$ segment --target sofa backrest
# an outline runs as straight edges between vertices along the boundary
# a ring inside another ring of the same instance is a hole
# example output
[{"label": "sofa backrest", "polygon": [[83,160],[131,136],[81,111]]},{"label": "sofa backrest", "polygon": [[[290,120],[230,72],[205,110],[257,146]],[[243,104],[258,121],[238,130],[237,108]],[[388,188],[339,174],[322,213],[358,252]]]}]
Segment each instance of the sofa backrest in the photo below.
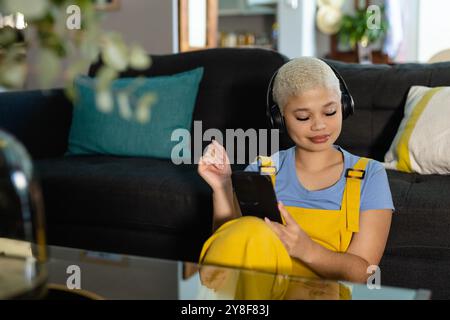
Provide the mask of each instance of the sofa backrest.
[{"label": "sofa backrest", "polygon": [[14,135],[18,140],[22,142],[30,154],[34,159],[58,157],[63,155],[67,149],[68,138],[72,115],[72,103],[66,97],[63,89],[54,89],[50,90],[40,90],[12,91],[0,93],[0,128]]},{"label": "sofa backrest", "polygon": [[367,156],[382,161],[394,138],[404,114],[404,107],[410,87],[416,85],[433,87],[444,86],[450,86],[450,62],[431,64],[415,64],[381,65],[368,65],[350,64],[330,61],[344,78],[355,101],[356,114],[344,121],[342,133],[337,143],[349,151],[362,156]]}]

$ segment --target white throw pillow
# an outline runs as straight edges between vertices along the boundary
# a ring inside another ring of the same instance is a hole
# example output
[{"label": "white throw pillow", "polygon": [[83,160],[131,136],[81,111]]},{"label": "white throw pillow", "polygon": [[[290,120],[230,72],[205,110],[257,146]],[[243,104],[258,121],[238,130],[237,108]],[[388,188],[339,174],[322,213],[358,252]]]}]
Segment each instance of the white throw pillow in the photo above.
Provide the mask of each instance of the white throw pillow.
[{"label": "white throw pillow", "polygon": [[450,174],[450,87],[446,87],[432,88],[420,86],[414,86],[410,88],[405,107],[405,114],[394,140],[389,150],[385,156],[385,168],[405,172],[414,172],[422,174],[439,174],[443,175]]}]

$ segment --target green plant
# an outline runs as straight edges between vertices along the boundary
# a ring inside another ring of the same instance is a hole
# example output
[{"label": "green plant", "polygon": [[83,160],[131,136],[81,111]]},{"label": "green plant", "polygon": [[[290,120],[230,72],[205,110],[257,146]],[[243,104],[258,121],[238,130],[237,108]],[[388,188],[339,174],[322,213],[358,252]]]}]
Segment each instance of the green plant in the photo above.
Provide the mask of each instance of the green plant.
[{"label": "green plant", "polygon": [[[23,88],[29,74],[33,74],[39,81],[40,88],[45,89],[54,86],[56,80],[61,81],[61,75],[67,95],[71,98],[75,98],[74,81],[75,77],[87,71],[90,65],[101,57],[103,65],[98,71],[96,75],[97,104],[100,110],[107,112],[112,110],[113,101],[110,86],[111,82],[118,77],[119,73],[129,68],[140,70],[148,68],[151,64],[151,60],[145,51],[137,44],[126,44],[119,34],[112,32],[106,32],[101,29],[102,13],[96,9],[96,4],[104,0],[0,0],[0,86],[15,89]],[[149,93],[141,97],[134,111],[135,117],[138,121],[145,122],[149,117],[138,116],[149,114],[141,109],[150,107],[155,98]],[[118,94],[122,97],[117,102],[130,109],[129,102],[124,97],[133,93],[129,90]],[[18,17],[24,18],[26,22],[19,28],[14,24]]]},{"label": "green plant", "polygon": [[[338,35],[341,43],[345,44],[349,44],[352,49],[355,49],[358,43],[365,47],[378,41],[385,35],[388,29],[388,23],[384,14],[385,9],[381,6],[379,12],[374,13],[369,10],[363,9],[357,9],[354,15],[345,15],[342,20],[340,29]],[[379,14],[380,16],[378,22],[373,14]],[[369,27],[370,24],[376,24],[373,26]],[[375,18],[375,23],[372,22]]]}]

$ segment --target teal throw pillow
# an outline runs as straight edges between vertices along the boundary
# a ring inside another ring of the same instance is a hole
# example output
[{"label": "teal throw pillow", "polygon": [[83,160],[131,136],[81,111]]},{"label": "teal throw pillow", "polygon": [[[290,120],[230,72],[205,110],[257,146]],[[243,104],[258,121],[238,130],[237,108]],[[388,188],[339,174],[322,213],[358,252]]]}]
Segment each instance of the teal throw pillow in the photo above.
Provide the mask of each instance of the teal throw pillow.
[{"label": "teal throw pillow", "polygon": [[[179,141],[171,141],[172,132],[177,129],[186,129],[190,131],[194,108],[200,83],[203,75],[203,68],[198,68],[193,70],[173,75],[145,78],[140,78],[137,83],[135,78],[121,78],[114,81],[111,90],[114,103],[113,110],[107,113],[100,110],[96,105],[95,79],[85,76],[76,79],[75,86],[77,97],[74,107],[67,155],[90,155],[97,154],[123,156],[150,157],[170,159],[173,148]],[[132,119],[126,119],[120,114],[117,92],[137,85],[130,100],[130,109],[135,108],[133,104],[141,97],[149,93],[155,93],[156,101],[150,108],[150,116],[149,121],[142,123]]]}]

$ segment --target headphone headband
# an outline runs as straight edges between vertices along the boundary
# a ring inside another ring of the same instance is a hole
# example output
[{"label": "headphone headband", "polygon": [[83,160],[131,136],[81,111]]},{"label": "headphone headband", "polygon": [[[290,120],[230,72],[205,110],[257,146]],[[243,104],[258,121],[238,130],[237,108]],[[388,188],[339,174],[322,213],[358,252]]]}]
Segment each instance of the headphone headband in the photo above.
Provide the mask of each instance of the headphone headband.
[{"label": "headphone headband", "polygon": [[[281,133],[286,131],[284,120],[279,107],[275,102],[273,98],[273,87],[275,79],[278,74],[279,68],[272,76],[270,80],[268,90],[266,96],[266,114],[269,120],[271,127],[279,129]],[[335,68],[324,60],[320,59],[330,67],[339,81],[340,85],[342,110],[342,114],[344,120],[354,113],[354,101],[343,78]]]},{"label": "headphone headband", "polygon": [[272,116],[272,109],[276,107],[278,107],[273,98],[273,86],[275,79],[278,74],[279,68],[272,76],[270,80],[268,90],[266,96],[266,115],[268,118],[270,122],[270,124],[272,128],[276,128],[276,125]]}]

